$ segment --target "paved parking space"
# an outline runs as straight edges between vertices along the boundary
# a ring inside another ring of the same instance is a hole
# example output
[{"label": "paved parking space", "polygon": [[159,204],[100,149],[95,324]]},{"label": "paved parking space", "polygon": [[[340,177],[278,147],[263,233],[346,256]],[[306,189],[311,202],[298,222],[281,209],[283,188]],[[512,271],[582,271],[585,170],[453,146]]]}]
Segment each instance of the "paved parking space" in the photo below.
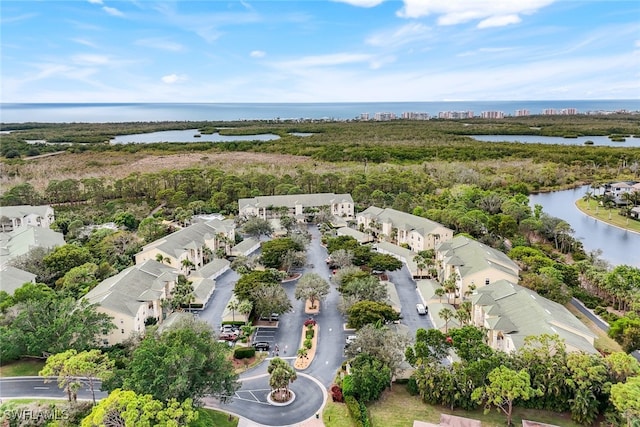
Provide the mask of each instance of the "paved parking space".
[{"label": "paved parking space", "polygon": [[272,345],[275,345],[275,338],[277,331],[273,328],[266,328],[258,327],[253,337],[253,341],[264,341],[268,342]]},{"label": "paved parking space", "polygon": [[239,390],[234,394],[234,399],[256,403],[268,405],[267,397],[271,390],[272,389],[255,389],[253,390]]}]

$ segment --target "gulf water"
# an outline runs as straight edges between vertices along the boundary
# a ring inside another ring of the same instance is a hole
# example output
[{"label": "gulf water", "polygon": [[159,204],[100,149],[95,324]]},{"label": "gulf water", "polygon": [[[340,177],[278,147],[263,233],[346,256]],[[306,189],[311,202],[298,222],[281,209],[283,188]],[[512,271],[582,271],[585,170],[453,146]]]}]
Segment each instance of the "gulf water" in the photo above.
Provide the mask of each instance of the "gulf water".
[{"label": "gulf water", "polygon": [[58,103],[0,103],[0,123],[46,122],[59,123],[81,122],[98,123],[103,122],[206,121],[265,120],[276,120],[309,119],[348,120],[360,118],[361,114],[368,114],[372,118],[376,112],[389,112],[400,116],[404,112],[427,113],[435,117],[440,111],[472,111],[476,116],[485,111],[500,111],[507,115],[515,115],[515,111],[521,109],[529,110],[531,114],[541,114],[544,109],[553,109],[558,110],[572,108],[578,109],[578,113],[623,111],[640,112],[640,100],[559,100],[541,101],[453,101],[429,102],[319,103]]}]

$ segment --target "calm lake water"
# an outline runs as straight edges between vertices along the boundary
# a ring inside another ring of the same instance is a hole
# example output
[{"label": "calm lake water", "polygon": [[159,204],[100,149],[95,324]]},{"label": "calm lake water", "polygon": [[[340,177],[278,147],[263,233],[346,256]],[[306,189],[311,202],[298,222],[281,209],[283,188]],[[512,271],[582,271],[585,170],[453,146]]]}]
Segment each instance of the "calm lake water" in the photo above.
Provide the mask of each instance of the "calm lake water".
[{"label": "calm lake water", "polygon": [[589,140],[595,143],[592,145],[603,146],[628,147],[640,147],[640,137],[629,137],[623,142],[615,142],[606,136],[583,136],[576,138],[570,138],[528,135],[471,135],[469,136],[479,141],[494,142],[506,142],[529,143],[555,144],[568,145],[585,145],[584,143]]},{"label": "calm lake water", "polygon": [[[221,135],[217,133],[209,134],[200,134],[196,128],[189,130],[184,130],[164,131],[140,134],[123,135],[117,136],[109,142],[113,144],[144,143],[175,142],[216,142],[239,141],[267,141],[279,139],[280,136],[273,134],[243,135]],[[200,135],[198,138],[194,135]]]},{"label": "calm lake water", "polygon": [[[583,197],[589,189],[588,185],[574,189],[533,195],[529,196],[531,206],[538,204],[543,205],[543,211],[550,215],[566,220],[575,232],[574,237],[582,242],[586,252],[598,249],[602,250],[602,258],[608,261],[613,265],[620,265],[625,264],[640,268],[640,234],[631,232],[614,227],[585,215],[575,207],[575,201]],[[595,202],[592,208],[595,209]]]}]

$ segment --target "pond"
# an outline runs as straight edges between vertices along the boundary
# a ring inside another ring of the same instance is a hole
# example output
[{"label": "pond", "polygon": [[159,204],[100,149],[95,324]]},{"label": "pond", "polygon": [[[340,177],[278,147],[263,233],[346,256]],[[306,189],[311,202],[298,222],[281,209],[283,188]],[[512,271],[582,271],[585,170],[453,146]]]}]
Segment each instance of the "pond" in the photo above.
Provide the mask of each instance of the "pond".
[{"label": "pond", "polygon": [[217,142],[240,141],[263,141],[278,140],[280,136],[273,134],[243,135],[220,135],[219,133],[207,134],[200,134],[197,129],[192,129],[188,130],[182,130],[164,131],[139,134],[121,135],[117,136],[110,141],[111,144],[146,143],[175,142],[182,143],[189,142]]},{"label": "pond", "polygon": [[640,137],[626,137],[624,142],[617,142],[613,141],[607,136],[582,136],[575,138],[571,138],[529,135],[467,135],[479,141],[492,142],[508,142],[531,143],[551,144],[570,145],[586,145],[585,141],[592,141],[593,145],[600,146],[629,147],[640,147]]},{"label": "pond", "polygon": [[583,186],[574,189],[530,195],[529,197],[531,206],[538,204],[542,206],[545,213],[564,220],[568,222],[574,231],[574,237],[582,242],[586,252],[601,249],[602,253],[601,257],[609,262],[614,266],[624,264],[640,268],[640,233],[635,233],[618,228],[597,220],[581,212],[575,205],[576,201],[584,196],[585,192],[589,190],[589,186]]}]

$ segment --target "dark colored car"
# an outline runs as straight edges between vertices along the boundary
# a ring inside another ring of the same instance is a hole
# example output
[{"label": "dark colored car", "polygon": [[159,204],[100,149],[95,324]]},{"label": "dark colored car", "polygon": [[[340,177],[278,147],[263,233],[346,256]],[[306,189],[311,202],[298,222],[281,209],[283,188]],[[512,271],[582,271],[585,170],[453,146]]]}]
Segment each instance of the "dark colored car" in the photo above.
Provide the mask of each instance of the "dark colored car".
[{"label": "dark colored car", "polygon": [[256,350],[263,351],[268,351],[270,347],[270,344],[267,342],[262,341],[258,342],[254,342],[253,346]]}]

